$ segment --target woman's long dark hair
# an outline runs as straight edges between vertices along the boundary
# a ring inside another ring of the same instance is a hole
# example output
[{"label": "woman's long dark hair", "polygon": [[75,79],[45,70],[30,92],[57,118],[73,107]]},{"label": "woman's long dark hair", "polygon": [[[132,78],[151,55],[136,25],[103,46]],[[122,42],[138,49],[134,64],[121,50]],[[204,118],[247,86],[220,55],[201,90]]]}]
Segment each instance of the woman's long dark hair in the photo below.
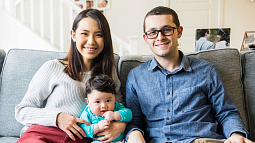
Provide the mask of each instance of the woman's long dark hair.
[{"label": "woman's long dark hair", "polygon": [[[104,47],[102,51],[97,57],[92,60],[91,68],[92,76],[94,76],[100,74],[104,74],[109,76],[112,77],[112,73],[114,62],[114,58],[111,34],[108,22],[103,14],[99,11],[95,9],[90,9],[82,11],[78,14],[73,23],[73,25],[72,29],[75,33],[78,26],[78,24],[83,18],[87,18],[88,17],[93,19],[97,21],[103,36],[104,42]],[[84,66],[83,57],[78,50],[75,43],[71,37],[71,44],[69,52],[63,60],[63,61],[67,61],[68,64],[64,70],[64,72],[68,74],[71,78],[75,80],[82,81],[83,77],[83,74],[82,74]]]},{"label": "woman's long dark hair", "polygon": [[222,28],[217,31],[217,35],[220,35],[221,37],[219,41],[226,41],[226,46],[228,46],[230,41],[230,36],[229,38],[230,34],[229,36],[229,30],[227,29]]}]

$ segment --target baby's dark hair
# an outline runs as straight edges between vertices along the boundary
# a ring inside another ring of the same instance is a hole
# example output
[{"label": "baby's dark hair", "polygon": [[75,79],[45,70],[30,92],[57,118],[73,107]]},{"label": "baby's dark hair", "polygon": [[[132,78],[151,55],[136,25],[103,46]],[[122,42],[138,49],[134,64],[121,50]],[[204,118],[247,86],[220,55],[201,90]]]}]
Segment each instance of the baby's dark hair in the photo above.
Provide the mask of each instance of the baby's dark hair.
[{"label": "baby's dark hair", "polygon": [[92,92],[94,90],[98,90],[96,91],[111,93],[115,95],[116,93],[116,86],[112,78],[107,75],[102,74],[98,74],[100,75],[97,75],[89,79],[86,83],[86,96]]}]

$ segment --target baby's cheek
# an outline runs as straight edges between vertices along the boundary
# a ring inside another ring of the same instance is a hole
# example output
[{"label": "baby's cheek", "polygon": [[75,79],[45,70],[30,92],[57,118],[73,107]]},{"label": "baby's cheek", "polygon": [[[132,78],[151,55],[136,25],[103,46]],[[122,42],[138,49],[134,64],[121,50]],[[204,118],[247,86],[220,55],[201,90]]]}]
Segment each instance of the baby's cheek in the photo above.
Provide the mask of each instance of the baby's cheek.
[{"label": "baby's cheek", "polygon": [[109,106],[108,111],[114,111],[114,105],[110,107]]},{"label": "baby's cheek", "polygon": [[102,116],[100,110],[96,108],[91,108],[91,112],[96,115],[98,116]]}]

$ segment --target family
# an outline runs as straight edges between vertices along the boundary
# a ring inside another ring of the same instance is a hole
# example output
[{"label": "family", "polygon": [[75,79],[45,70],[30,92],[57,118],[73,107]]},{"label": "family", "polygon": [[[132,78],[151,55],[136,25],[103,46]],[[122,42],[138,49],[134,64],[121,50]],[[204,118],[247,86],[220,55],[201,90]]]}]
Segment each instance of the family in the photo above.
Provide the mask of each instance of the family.
[{"label": "family", "polygon": [[110,28],[105,16],[99,11],[95,9],[90,9],[80,12],[74,20],[71,32],[71,44],[69,52],[64,59],[58,59],[47,61],[36,73],[30,83],[27,92],[22,100],[15,108],[15,114],[16,120],[24,125],[18,143],[82,143],[98,142],[133,143],[177,143],[181,142],[194,143],[220,142],[231,143],[253,143],[247,139],[248,133],[237,109],[227,93],[216,69],[211,63],[198,59],[185,56],[178,48],[178,39],[182,36],[183,28],[180,24],[177,13],[171,8],[159,6],[149,11],[144,19],[143,28],[144,32],[143,37],[153,53],[154,58],[131,70],[127,79],[125,100],[120,91],[120,84],[114,64],[114,56]]}]

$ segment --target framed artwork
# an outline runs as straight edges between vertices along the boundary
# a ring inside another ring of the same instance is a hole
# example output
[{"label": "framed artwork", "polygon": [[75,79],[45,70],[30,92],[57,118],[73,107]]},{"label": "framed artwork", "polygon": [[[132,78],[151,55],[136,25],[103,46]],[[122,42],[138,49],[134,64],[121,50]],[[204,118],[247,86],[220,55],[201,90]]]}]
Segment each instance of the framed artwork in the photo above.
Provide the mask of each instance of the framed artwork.
[{"label": "framed artwork", "polygon": [[[209,41],[210,41],[214,43],[215,46],[218,41],[217,32],[219,29],[223,29],[222,28],[208,28],[209,29],[211,33],[210,32],[210,36],[208,40]],[[200,34],[200,30],[202,29],[206,29],[206,28],[202,28],[200,29],[196,29],[196,37],[195,35],[196,40],[195,38],[196,41],[199,40],[200,36],[201,38]],[[228,36],[229,34],[229,39],[230,41],[230,37],[231,29],[229,28],[223,28],[225,29],[227,29],[229,33]]]},{"label": "framed artwork", "polygon": [[80,8],[83,10],[85,9],[84,5],[85,7],[85,3],[84,0],[73,0],[74,4],[75,4]]},{"label": "framed artwork", "polygon": [[83,10],[88,9],[98,9],[100,11],[104,14],[105,14],[105,10],[110,8],[110,0],[73,0],[75,4]]},{"label": "framed artwork", "polygon": [[94,0],[86,0],[86,9],[91,9],[95,8],[95,4]]},{"label": "framed artwork", "polygon": [[84,10],[84,8],[83,4],[76,4],[77,6],[83,10]]},{"label": "framed artwork", "polygon": [[110,0],[96,0],[96,9],[101,10],[109,9],[110,7]]},{"label": "framed artwork", "polygon": [[255,31],[245,31],[241,47],[240,51],[244,51],[246,50],[253,49],[254,51],[255,41]]},{"label": "framed artwork", "polygon": [[74,0],[72,1],[76,4],[83,4],[84,2],[84,0]]}]

